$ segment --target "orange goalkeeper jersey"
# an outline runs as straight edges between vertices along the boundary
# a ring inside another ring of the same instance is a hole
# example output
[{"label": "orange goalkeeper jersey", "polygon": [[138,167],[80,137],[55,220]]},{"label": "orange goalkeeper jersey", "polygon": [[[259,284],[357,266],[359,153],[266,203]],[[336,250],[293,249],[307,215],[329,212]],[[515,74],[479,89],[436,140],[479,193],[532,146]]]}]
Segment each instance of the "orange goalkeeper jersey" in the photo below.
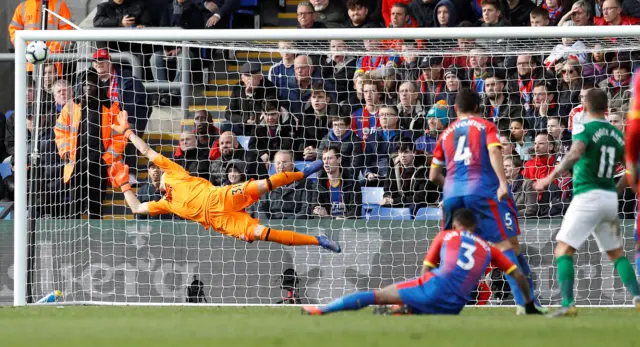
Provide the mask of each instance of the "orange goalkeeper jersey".
[{"label": "orange goalkeeper jersey", "polygon": [[161,200],[157,201],[150,201],[148,204],[149,214],[153,216],[161,214],[172,213],[182,218],[197,222],[208,228],[211,224],[208,217],[210,211],[211,199],[213,191],[217,189],[213,184],[202,178],[190,176],[189,172],[177,164],[162,155],[158,155],[154,160],[155,164],[162,169],[164,173],[165,194]]}]

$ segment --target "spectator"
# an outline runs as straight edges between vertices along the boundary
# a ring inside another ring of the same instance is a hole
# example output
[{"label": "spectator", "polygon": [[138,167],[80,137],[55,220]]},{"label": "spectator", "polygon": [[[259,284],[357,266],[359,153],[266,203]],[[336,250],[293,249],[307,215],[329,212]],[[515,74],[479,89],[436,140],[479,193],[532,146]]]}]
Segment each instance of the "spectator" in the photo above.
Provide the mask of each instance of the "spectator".
[{"label": "spectator", "polygon": [[540,7],[536,7],[530,11],[529,16],[530,26],[533,27],[545,27],[550,26],[550,22],[548,13],[544,8]]},{"label": "spectator", "polygon": [[[267,193],[260,201],[258,209],[259,210],[261,219],[289,219],[294,220],[311,218],[313,204],[317,199],[316,195],[317,189],[313,183],[306,179],[302,179],[291,184],[278,188]],[[277,173],[297,171],[294,166],[292,151],[278,151],[274,158],[274,163]]]},{"label": "spectator", "polygon": [[59,79],[54,82],[52,88],[53,96],[56,107],[56,111],[57,113],[61,112],[63,107],[67,104],[73,100],[73,94],[71,88],[68,81],[64,79]]},{"label": "spectator", "polygon": [[326,137],[329,132],[330,119],[338,116],[338,108],[324,88],[324,84],[320,82],[313,85],[309,104],[302,117],[301,124],[302,137],[304,141],[303,146],[303,160],[309,161],[316,160],[317,156],[317,149],[319,141]]},{"label": "spectator", "polygon": [[[15,45],[15,32],[21,30],[42,30],[41,19],[41,11],[42,3],[38,0],[26,0],[19,3],[15,10],[11,21],[8,27],[9,36],[12,44]],[[47,30],[74,30],[71,19],[71,13],[64,0],[49,0],[47,8],[50,14],[48,17],[47,26]],[[59,53],[63,52],[65,43],[56,41],[47,41],[47,45],[50,53]],[[27,71],[33,71],[33,64],[27,64]],[[56,65],[59,75],[63,72],[60,64]]]},{"label": "spectator", "polygon": [[441,0],[435,5],[434,17],[434,21],[435,27],[454,27],[458,24],[457,19],[457,15],[455,5],[449,0]]},{"label": "spectator", "polygon": [[93,22],[94,27],[110,28],[123,27],[130,28],[128,27],[142,28],[151,25],[151,18],[144,1],[140,0],[108,0],[108,1],[98,4]]},{"label": "spectator", "polygon": [[529,26],[530,22],[530,14],[536,6],[532,1],[528,0],[507,0],[508,5],[510,14],[509,20],[513,26]]},{"label": "spectator", "polygon": [[517,211],[525,211],[526,207],[524,189],[523,191],[524,183],[524,178],[522,175],[522,162],[518,156],[505,156],[503,160],[503,164],[506,178],[511,190]]},{"label": "spectator", "polygon": [[526,116],[529,124],[532,124],[532,129],[536,132],[546,130],[548,117],[550,117],[558,115],[559,108],[557,102],[557,95],[551,90],[555,89],[551,86],[551,82],[542,80],[536,82],[533,91],[533,106],[527,111]]},{"label": "spectator", "polygon": [[554,148],[557,148],[556,153],[557,154],[556,158],[558,162],[562,159],[563,155],[567,153],[571,146],[572,141],[571,134],[567,130],[562,117],[556,116],[552,117],[549,117],[547,125],[547,133],[552,137],[555,142]]},{"label": "spectator", "polygon": [[586,113],[584,110],[584,103],[586,94],[589,90],[594,88],[594,85],[589,83],[583,83],[579,96],[580,100],[580,104],[572,109],[569,114],[568,121],[568,129],[571,133],[574,125],[580,124],[584,124],[586,121]]},{"label": "spectator", "polygon": [[504,71],[499,69],[488,69],[484,82],[484,117],[493,121],[500,130],[508,129],[512,119],[525,117],[525,113],[520,103],[519,97],[513,94],[507,93],[505,89],[506,84]]},{"label": "spectator", "polygon": [[[293,114],[297,115],[301,114],[311,95],[311,86],[316,83],[321,83],[320,70],[316,71],[311,58],[305,55],[299,55],[294,61],[295,77],[288,80],[288,89],[281,91],[281,98],[288,101],[288,105],[287,109]],[[327,93],[329,93],[332,99],[335,100],[335,91],[333,85],[325,81],[324,86]]]},{"label": "spectator", "polygon": [[245,150],[240,146],[232,132],[227,131],[222,133],[219,140],[220,146],[220,157],[212,160],[210,156],[210,176],[209,180],[216,186],[224,186],[227,179],[227,165],[233,160],[242,162],[245,166],[243,171],[247,180],[252,179],[265,179],[268,175],[268,171],[264,163],[258,159],[258,155],[254,152]]},{"label": "spectator", "polygon": [[345,168],[341,166],[342,161],[339,147],[331,146],[323,149],[322,155],[322,159],[324,163],[324,170],[319,172],[318,177],[318,204],[312,209],[312,214],[324,218],[330,217],[339,219],[352,218],[359,218],[361,215],[362,201],[361,186],[355,178],[352,170]]},{"label": "spectator", "polygon": [[638,1],[634,0],[623,0],[622,3],[622,15],[638,18],[640,18],[640,4]]},{"label": "spectator", "polygon": [[326,28],[326,25],[316,20],[318,16],[315,10],[313,5],[307,1],[303,1],[298,4],[297,9],[298,29],[311,29]]},{"label": "spectator", "polygon": [[[500,3],[498,0],[481,0],[482,17],[483,21],[480,27],[493,27],[512,26],[508,19],[504,17],[502,11]],[[555,1],[553,0],[546,0],[549,1]]]},{"label": "spectator", "polygon": [[208,111],[204,110],[196,110],[194,116],[194,133],[196,134],[198,142],[197,147],[201,149],[211,149],[218,140],[219,136],[219,129],[214,125],[213,116]]},{"label": "spectator", "polygon": [[231,124],[234,132],[238,135],[250,136],[254,132],[255,126],[259,121],[257,116],[261,111],[263,100],[277,98],[277,91],[273,83],[263,77],[261,72],[262,68],[259,63],[247,62],[242,65],[239,70],[240,76],[240,83],[233,87],[229,107],[226,112],[225,117]]},{"label": "spectator", "polygon": [[580,104],[580,92],[583,83],[582,74],[582,65],[575,59],[569,59],[562,66],[561,72],[562,76],[562,80],[560,84],[560,91],[558,99],[559,107],[559,115],[567,117],[573,108]]},{"label": "spectator", "polygon": [[640,23],[640,19],[633,17],[627,16],[622,14],[623,10],[621,0],[605,0],[602,4],[602,17],[595,17],[593,21],[595,25],[601,26],[612,25],[636,25]]},{"label": "spectator", "polygon": [[271,163],[276,153],[281,150],[293,151],[296,137],[292,128],[285,120],[278,102],[275,98],[263,102],[261,117],[262,123],[256,126],[254,136],[251,136],[249,144],[250,149],[258,153],[259,158],[266,163]]},{"label": "spectator", "polygon": [[389,169],[402,139],[406,133],[399,128],[399,121],[397,108],[393,106],[382,106],[379,111],[380,128],[366,141],[365,158],[365,170],[364,174],[367,186],[380,186],[385,180],[389,178]]},{"label": "spectator", "polygon": [[209,13],[207,14],[208,16],[205,26],[208,28],[220,28],[224,29],[230,27],[230,18],[236,10],[240,8],[241,5],[240,0],[205,0],[204,3],[205,8]]},{"label": "spectator", "polygon": [[65,106],[57,119],[54,131],[59,156],[65,163],[63,181],[71,186],[70,201],[72,205],[72,218],[79,219],[87,210],[89,219],[100,219],[103,198],[107,182],[107,167],[117,161],[121,160],[126,143],[123,135],[112,132],[111,125],[117,122],[114,112],[118,107],[112,105],[112,100],[106,95],[106,91],[98,88],[100,76],[96,71],[91,69],[78,78],[82,85],[82,94],[78,95],[78,100]]},{"label": "spectator", "polygon": [[435,148],[436,143],[440,133],[448,127],[450,120],[448,117],[448,109],[444,101],[440,101],[432,106],[426,116],[427,118],[427,129],[424,135],[416,139],[416,150],[431,156]]},{"label": "spectator", "polygon": [[517,153],[514,145],[512,141],[511,143],[512,138],[511,134],[509,130],[501,130],[499,133],[499,140],[502,146],[502,152],[504,157],[509,156],[516,157],[520,158],[519,154]]},{"label": "spectator", "polygon": [[419,49],[418,43],[414,40],[403,40],[401,48],[402,54],[402,62],[396,70],[397,75],[398,73],[400,81],[417,81],[420,76],[420,71],[419,66],[420,60],[418,55]]},{"label": "spectator", "polygon": [[571,26],[585,26],[592,25],[593,12],[593,8],[590,2],[583,0],[579,0],[572,4],[571,10],[566,13],[558,23],[558,26],[562,26],[566,23],[566,25]]},{"label": "spectator", "polygon": [[[141,203],[146,203],[152,201],[159,201],[165,195],[161,192],[160,187],[162,171],[153,161],[149,161],[148,166],[148,180],[138,186],[137,195]],[[136,214],[136,219],[173,219],[175,216],[171,214],[163,214],[156,216],[152,216],[144,214]]]},{"label": "spectator", "polygon": [[346,27],[351,28],[375,28],[380,27],[379,23],[372,19],[369,15],[369,8],[368,8],[365,0],[347,0],[346,4],[348,9],[347,13],[349,18],[346,23]]},{"label": "spectator", "polygon": [[278,42],[279,53],[283,60],[272,65],[268,72],[267,79],[274,84],[278,91],[282,90],[287,87],[288,79],[295,77],[294,68],[295,53],[288,51],[294,49],[294,43],[291,41],[284,41],[282,40]]},{"label": "spectator", "polygon": [[526,217],[539,217],[549,213],[549,207],[552,200],[551,192],[559,191],[556,181],[547,193],[539,194],[533,187],[533,183],[538,180],[547,177],[554,169],[556,161],[556,152],[555,143],[551,135],[543,131],[536,136],[534,150],[534,155],[532,159],[524,163],[523,176],[525,180],[523,189],[525,197],[526,210],[518,212]]},{"label": "spectator", "polygon": [[434,20],[435,16],[434,14],[437,2],[437,0],[412,0],[409,4],[410,13],[414,16],[416,20],[419,27],[432,27],[436,25]]},{"label": "spectator", "polygon": [[593,48],[595,50],[590,54],[588,55],[586,64],[583,65],[583,77],[591,83],[596,85],[607,78],[607,68],[611,61],[616,57],[617,53],[613,51],[605,51],[606,47],[600,44],[595,44]]},{"label": "spectator", "polygon": [[364,100],[363,91],[363,83],[364,79],[370,79],[370,74],[365,72],[361,70],[357,70],[354,74],[353,80],[353,84],[355,91],[349,98],[349,105],[354,111],[363,107]]},{"label": "spectator", "polygon": [[[13,157],[15,150],[15,115],[14,111],[8,111],[6,115],[2,114],[6,118],[6,123],[4,131],[3,143],[6,150],[6,154],[2,161],[8,157]],[[32,79],[27,79],[26,101],[27,123],[32,122],[33,118],[35,93],[34,88],[34,83]],[[30,143],[30,132],[27,132],[27,142]],[[52,121],[50,125],[54,125]]]},{"label": "spectator", "polygon": [[54,100],[53,85],[58,79],[58,73],[55,65],[51,63],[43,63],[43,71],[42,88],[43,88],[41,96],[41,101],[45,103],[52,103]]},{"label": "spectator", "polygon": [[469,68],[467,80],[469,80],[471,85],[471,90],[475,91],[480,97],[483,97],[484,91],[484,79],[486,78],[489,59],[486,52],[481,49],[475,48],[470,51],[469,60]]},{"label": "spectator", "polygon": [[545,0],[541,6],[541,8],[545,10],[548,13],[549,25],[554,26],[562,19],[565,14],[565,9],[562,5],[562,0]]},{"label": "spectator", "polygon": [[[512,78],[517,80],[517,87],[519,91],[525,111],[529,111],[531,107],[533,87],[537,80],[541,79],[543,76],[543,69],[539,66],[538,61],[534,56],[528,55],[519,55],[517,58],[517,75]],[[509,88],[507,89],[511,90],[513,89]]]},{"label": "spectator", "polygon": [[445,92],[445,88],[443,64],[443,58],[435,56],[428,56],[423,58],[419,65],[421,72],[419,79],[417,81],[422,98],[422,102],[425,107],[431,107],[441,95]]},{"label": "spectator", "polygon": [[399,114],[400,121],[399,125],[400,129],[407,130],[411,135],[411,139],[414,140],[423,134],[426,127],[427,129],[425,117],[427,112],[419,99],[419,95],[416,84],[414,82],[406,81],[400,85],[398,90],[399,100],[397,107]]},{"label": "spectator", "polygon": [[382,0],[381,9],[381,11],[385,27],[389,27],[392,21],[392,14],[393,6],[398,3],[402,3],[403,5],[407,5],[412,1],[410,0]]},{"label": "spectator", "polygon": [[515,149],[519,156],[521,160],[530,160],[530,155],[531,149],[533,146],[531,137],[529,134],[529,129],[526,123],[523,118],[516,118],[512,119],[510,124],[511,142],[515,144]]},{"label": "spectator", "polygon": [[328,28],[339,28],[343,26],[347,18],[347,10],[342,0],[309,0],[313,6],[316,13],[316,21],[317,21],[323,24]]},{"label": "spectator", "polygon": [[[444,57],[443,67],[447,68],[453,65],[456,65],[468,69],[469,67],[468,60],[468,54],[470,50],[477,46],[476,43],[476,39],[462,39],[457,39],[457,46],[449,50],[450,54]],[[476,30],[474,24],[468,21],[462,21],[456,27],[463,28],[470,28],[466,30]],[[451,45],[453,43],[445,42],[447,46]]]},{"label": "spectator", "polygon": [[328,135],[323,138],[318,146],[316,158],[321,157],[324,150],[330,147],[334,147],[338,148],[340,152],[341,164],[343,168],[352,170],[356,177],[364,168],[365,157],[363,151],[363,146],[362,139],[358,137],[356,133],[351,130],[351,115],[340,114],[339,117],[333,120]]},{"label": "spectator", "polygon": [[355,91],[352,81],[356,70],[356,65],[357,61],[355,57],[347,54],[348,48],[347,44],[342,40],[330,40],[330,51],[335,53],[328,54],[322,67],[321,74],[323,79],[335,87],[337,94],[337,99],[331,101],[338,104],[348,102],[350,97]]},{"label": "spectator", "polygon": [[[409,8],[406,4],[398,2],[394,4],[391,9],[391,21],[387,28],[413,28],[418,27],[416,20],[411,17],[409,12]],[[399,39],[392,39],[390,40],[383,40],[383,43],[386,49],[396,51],[402,51],[402,46],[403,40]]]},{"label": "spectator", "polygon": [[[114,116],[118,113],[120,109],[128,113],[128,120],[138,136],[143,136],[147,125],[148,119],[152,111],[150,104],[150,100],[144,86],[141,81],[134,77],[124,70],[117,70],[111,62],[111,58],[106,48],[98,49],[93,55],[92,60],[92,65],[99,77],[99,87],[107,96],[111,102],[112,111],[111,112]],[[135,168],[137,155],[134,145],[129,145],[126,149],[126,159],[130,168]]]},{"label": "spectator", "polygon": [[208,157],[209,151],[198,147],[198,142],[197,135],[192,132],[181,132],[179,143],[180,153],[174,156],[174,162],[183,167],[191,176],[198,177],[208,180],[209,178],[209,164]]},{"label": "spectator", "polygon": [[619,55],[620,62],[609,65],[608,70],[609,78],[600,82],[598,86],[608,94],[609,106],[611,108],[623,109],[623,108],[627,107],[631,96],[630,84],[632,75],[632,71],[629,57],[623,58]]},{"label": "spectator", "polygon": [[397,156],[390,171],[390,175],[389,179],[385,181],[384,190],[385,191],[381,205],[389,205],[392,207],[411,208],[414,212],[430,204],[436,203],[440,198],[440,191],[439,187],[428,180],[428,173],[429,169],[425,166],[425,157],[416,154],[415,144],[411,142],[403,142],[398,148]]},{"label": "spectator", "polygon": [[609,122],[611,124],[624,134],[627,122],[625,113],[621,111],[614,111],[616,112],[611,112],[607,115],[607,119]]},{"label": "spectator", "polygon": [[379,126],[379,120],[377,116],[378,111],[381,105],[381,95],[380,91],[381,87],[379,82],[372,79],[367,79],[363,81],[363,96],[365,103],[364,107],[355,111],[352,115],[353,119],[351,123],[352,128],[363,141],[367,141],[368,137],[373,135]]},{"label": "spectator", "polygon": [[[164,27],[179,27],[185,29],[201,29],[205,28],[206,19],[212,15],[204,6],[204,2],[201,0],[171,0],[164,10],[160,17],[159,26]],[[153,9],[149,8],[150,12]]]},{"label": "spectator", "polygon": [[457,65],[453,65],[445,70],[444,79],[445,77],[445,91],[436,97],[436,102],[443,99],[449,107],[448,115],[450,119],[457,119],[455,108],[453,107],[458,91],[468,87],[468,81],[465,77],[465,69]]},{"label": "spectator", "polygon": [[[368,72],[376,69],[393,68],[397,67],[401,61],[400,57],[395,55],[379,55],[377,56],[365,56],[358,59],[356,66],[357,70],[364,72]],[[384,44],[378,40],[364,40],[365,51],[370,52],[378,52],[384,50]],[[382,75],[386,74],[382,71]]]}]

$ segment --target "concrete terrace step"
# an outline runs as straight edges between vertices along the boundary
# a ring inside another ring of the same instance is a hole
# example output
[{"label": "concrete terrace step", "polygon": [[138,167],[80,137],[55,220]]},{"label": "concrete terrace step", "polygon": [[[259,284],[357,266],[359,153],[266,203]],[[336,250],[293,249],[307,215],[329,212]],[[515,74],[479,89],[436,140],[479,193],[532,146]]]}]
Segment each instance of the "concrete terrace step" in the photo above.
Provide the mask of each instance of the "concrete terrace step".
[{"label": "concrete terrace step", "polygon": [[198,110],[217,111],[226,111],[227,107],[226,105],[190,105],[188,110],[193,112]]},{"label": "concrete terrace step", "polygon": [[211,90],[207,91],[203,91],[202,94],[203,96],[210,97],[230,97],[232,93],[231,90]]},{"label": "concrete terrace step", "polygon": [[280,55],[277,51],[272,51],[274,52],[236,52],[236,58],[241,59],[254,59],[272,61],[278,61],[282,59]]},{"label": "concrete terrace step", "polygon": [[[228,67],[228,71],[231,72],[238,72],[240,68],[241,65],[229,65]],[[264,72],[268,72],[271,67],[271,64],[263,64],[262,67],[262,71]]]}]

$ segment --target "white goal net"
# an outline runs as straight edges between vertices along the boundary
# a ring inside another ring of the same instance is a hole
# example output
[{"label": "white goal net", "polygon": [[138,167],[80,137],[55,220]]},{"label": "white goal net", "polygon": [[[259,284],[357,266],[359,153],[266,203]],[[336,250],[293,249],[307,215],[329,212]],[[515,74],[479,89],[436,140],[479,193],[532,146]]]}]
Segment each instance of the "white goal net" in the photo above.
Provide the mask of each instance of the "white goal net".
[{"label": "white goal net", "polygon": [[[473,88],[484,99],[480,115],[497,123],[505,152],[505,165],[518,211],[521,247],[529,261],[538,298],[544,305],[560,303],[553,253],[554,239],[571,198],[571,176],[561,178],[540,195],[532,189],[532,182],[547,175],[570,146],[572,126],[583,121],[581,95],[590,88],[603,88],[611,96],[608,120],[623,129],[631,94],[629,79],[640,58],[640,42],[632,28],[623,27],[605,37],[605,27],[590,33],[563,27],[489,31],[479,34],[457,29],[408,31],[379,29],[349,32],[327,30],[193,31],[141,30],[135,35],[122,31],[23,33],[27,39],[70,41],[74,49],[64,54],[51,54],[40,75],[19,70],[20,101],[15,116],[26,115],[28,136],[16,134],[17,171],[28,161],[26,187],[21,173],[16,173],[16,228],[27,235],[17,237],[16,267],[18,285],[26,283],[29,303],[56,290],[62,291],[58,302],[98,304],[183,304],[193,300],[216,304],[324,303],[355,290],[374,289],[418,275],[426,249],[440,229],[440,191],[427,179],[436,137],[455,119],[454,98],[461,88]],[[156,217],[135,216],[106,176],[109,164],[121,160],[130,166],[130,183],[141,201],[161,200],[160,170],[109,128],[117,110],[127,110],[131,126],[153,149],[216,186],[262,178],[279,171],[300,170],[312,160],[325,159],[324,169],[304,181],[274,190],[245,211],[266,226],[313,235],[324,233],[341,243],[343,251],[338,255],[313,247],[290,247],[264,242],[247,243],[171,215]],[[576,257],[576,302],[580,305],[625,305],[631,302],[612,265],[590,239]],[[475,305],[514,304],[500,272],[489,272],[479,288]],[[620,214],[627,255],[633,258],[635,197],[630,190],[620,195]],[[625,170],[621,162],[616,171],[620,178]],[[18,37],[17,52],[26,46]],[[25,122],[16,119],[18,133]]]}]

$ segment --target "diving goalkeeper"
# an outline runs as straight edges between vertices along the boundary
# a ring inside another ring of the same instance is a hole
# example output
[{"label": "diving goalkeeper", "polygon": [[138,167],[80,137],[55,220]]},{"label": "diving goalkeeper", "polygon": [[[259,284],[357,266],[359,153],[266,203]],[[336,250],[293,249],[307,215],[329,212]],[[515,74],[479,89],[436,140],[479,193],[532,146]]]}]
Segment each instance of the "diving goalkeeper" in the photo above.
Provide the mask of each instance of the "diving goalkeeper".
[{"label": "diving goalkeeper", "polygon": [[141,203],[131,188],[128,180],[129,168],[121,162],[116,162],[109,170],[109,175],[114,187],[120,187],[125,197],[126,202],[134,214],[144,214],[155,215],[172,213],[182,218],[200,223],[206,228],[210,227],[219,232],[247,242],[258,240],[269,241],[291,246],[298,245],[316,245],[337,253],[341,252],[340,245],[323,234],[316,236],[310,236],[286,230],[275,230],[262,225],[243,210],[258,201],[261,195],[277,188],[305,178],[322,168],[322,161],[318,160],[301,172],[285,172],[275,174],[266,179],[241,183],[219,187],[215,186],[205,179],[191,176],[185,169],[153,150],[129,128],[127,111],[118,114],[118,124],[113,124],[112,129],[120,133],[136,147],[138,151],[163,170],[160,182],[160,189],[164,195],[161,200]]}]

